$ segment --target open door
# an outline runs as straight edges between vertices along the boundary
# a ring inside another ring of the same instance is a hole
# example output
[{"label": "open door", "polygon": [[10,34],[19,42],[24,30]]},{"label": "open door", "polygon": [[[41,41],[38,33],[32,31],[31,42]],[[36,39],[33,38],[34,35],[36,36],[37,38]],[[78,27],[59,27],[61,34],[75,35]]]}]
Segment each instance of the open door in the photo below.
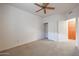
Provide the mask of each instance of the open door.
[{"label": "open door", "polygon": [[76,18],[72,18],[74,19],[70,19],[68,22],[68,40],[76,40]]},{"label": "open door", "polygon": [[44,23],[44,39],[48,39],[48,23]]}]

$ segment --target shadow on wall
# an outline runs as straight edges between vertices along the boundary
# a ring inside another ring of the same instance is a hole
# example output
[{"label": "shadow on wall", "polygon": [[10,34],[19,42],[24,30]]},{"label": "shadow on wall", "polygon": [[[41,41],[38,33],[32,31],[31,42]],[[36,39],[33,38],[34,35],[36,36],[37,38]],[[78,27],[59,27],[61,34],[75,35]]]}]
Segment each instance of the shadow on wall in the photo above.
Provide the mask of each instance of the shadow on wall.
[{"label": "shadow on wall", "polygon": [[48,32],[48,39],[51,40],[57,41],[58,39],[58,33],[54,33]]}]

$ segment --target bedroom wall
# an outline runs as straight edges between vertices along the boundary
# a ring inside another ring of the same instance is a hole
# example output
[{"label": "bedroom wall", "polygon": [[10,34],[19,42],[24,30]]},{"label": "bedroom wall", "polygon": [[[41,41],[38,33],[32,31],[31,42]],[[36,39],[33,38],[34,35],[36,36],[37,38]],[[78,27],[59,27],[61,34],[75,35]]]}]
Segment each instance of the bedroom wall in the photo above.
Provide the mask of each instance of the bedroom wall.
[{"label": "bedroom wall", "polygon": [[10,48],[14,48],[13,47],[28,43],[42,38],[42,26],[41,17],[39,17],[30,13],[27,12],[19,9],[12,6],[2,4],[1,6],[0,4],[0,51],[3,50]]},{"label": "bedroom wall", "polygon": [[59,40],[60,36],[59,37],[60,33],[61,30],[59,26],[61,26],[59,24],[61,19],[62,20],[63,20],[63,16],[59,14],[55,14],[53,15],[52,15],[43,19],[43,23],[48,23],[48,39],[50,40],[59,41],[60,39]]},{"label": "bedroom wall", "polygon": [[58,31],[59,36],[58,34],[59,38],[59,41],[62,41],[67,42],[68,40],[68,23],[65,19],[64,15],[61,15],[61,19],[59,21],[58,27],[59,33]]}]

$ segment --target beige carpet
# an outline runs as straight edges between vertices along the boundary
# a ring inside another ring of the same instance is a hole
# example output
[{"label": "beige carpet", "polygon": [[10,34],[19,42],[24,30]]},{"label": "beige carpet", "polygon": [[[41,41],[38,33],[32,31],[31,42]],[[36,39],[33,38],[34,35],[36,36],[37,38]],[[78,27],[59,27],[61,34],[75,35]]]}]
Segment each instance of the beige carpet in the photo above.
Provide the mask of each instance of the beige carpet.
[{"label": "beige carpet", "polygon": [[7,53],[11,56],[78,56],[79,55],[79,51],[77,47],[75,47],[75,45],[73,43],[69,42],[70,43],[64,42],[58,42],[46,40],[40,40],[27,44],[21,46],[11,49],[8,50],[1,53]]}]

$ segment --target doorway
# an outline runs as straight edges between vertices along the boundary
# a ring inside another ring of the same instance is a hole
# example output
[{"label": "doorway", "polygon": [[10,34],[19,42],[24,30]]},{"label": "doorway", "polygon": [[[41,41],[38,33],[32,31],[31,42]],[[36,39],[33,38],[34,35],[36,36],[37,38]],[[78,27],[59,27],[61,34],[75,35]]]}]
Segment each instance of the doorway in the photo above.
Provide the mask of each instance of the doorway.
[{"label": "doorway", "polygon": [[44,39],[48,39],[48,23],[44,23]]},{"label": "doorway", "polygon": [[72,41],[76,41],[76,18],[73,18],[69,20],[68,23],[68,40]]}]

